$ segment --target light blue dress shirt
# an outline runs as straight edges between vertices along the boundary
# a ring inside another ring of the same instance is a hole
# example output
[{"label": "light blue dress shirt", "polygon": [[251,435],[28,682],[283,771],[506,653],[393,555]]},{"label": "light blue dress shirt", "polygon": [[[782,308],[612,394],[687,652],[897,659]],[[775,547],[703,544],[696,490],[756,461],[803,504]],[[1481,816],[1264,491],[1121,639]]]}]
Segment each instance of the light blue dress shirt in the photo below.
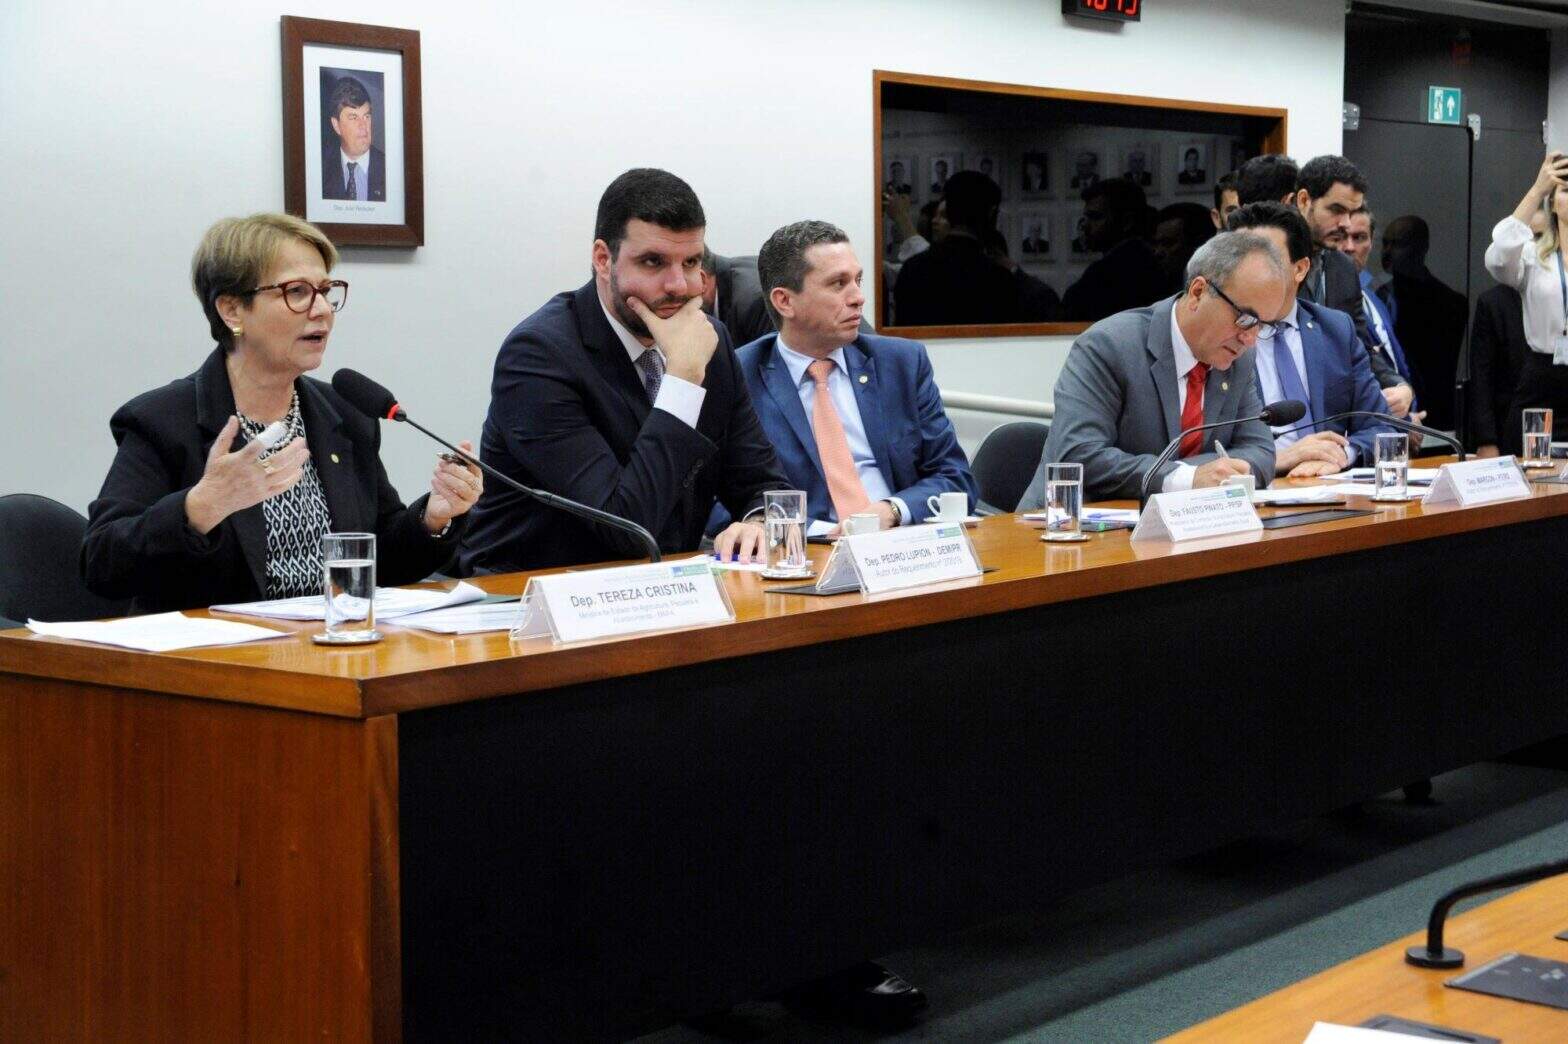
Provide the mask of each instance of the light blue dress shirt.
[{"label": "light blue dress shirt", "polygon": [[[1262,341],[1255,346],[1256,367],[1265,402],[1274,402],[1286,398],[1275,363],[1275,354],[1270,341]],[[1298,306],[1293,308],[1283,321],[1291,325],[1276,336],[1283,339],[1301,382],[1310,395],[1311,387],[1308,378],[1299,326],[1301,319]],[[1293,425],[1275,426],[1276,448],[1288,446],[1314,430],[1306,427],[1296,431],[1287,431]],[[1353,443],[1344,447],[1347,457],[1347,467],[1355,465],[1359,451]]]},{"label": "light blue dress shirt", "polygon": [[371,153],[369,149],[361,156],[356,159],[352,159],[340,149],[340,172],[342,179],[342,184],[346,185],[348,180],[348,164],[353,161],[356,165],[355,170],[355,199],[362,201],[368,201],[369,160]]},{"label": "light blue dress shirt", "polygon": [[[830,396],[838,413],[859,478],[871,502],[887,499],[894,504],[900,516],[900,524],[908,524],[910,520],[909,508],[902,500],[894,496],[878,466],[867,437],[859,409],[852,380],[848,372],[844,348],[840,347],[828,357],[834,364],[827,381]],[[780,336],[776,342],[779,355],[795,383],[808,426],[814,422],[815,383],[806,371],[815,359],[790,349]],[[832,528],[831,524],[814,519],[808,529],[814,535]],[[839,521],[830,507],[833,522]]]}]

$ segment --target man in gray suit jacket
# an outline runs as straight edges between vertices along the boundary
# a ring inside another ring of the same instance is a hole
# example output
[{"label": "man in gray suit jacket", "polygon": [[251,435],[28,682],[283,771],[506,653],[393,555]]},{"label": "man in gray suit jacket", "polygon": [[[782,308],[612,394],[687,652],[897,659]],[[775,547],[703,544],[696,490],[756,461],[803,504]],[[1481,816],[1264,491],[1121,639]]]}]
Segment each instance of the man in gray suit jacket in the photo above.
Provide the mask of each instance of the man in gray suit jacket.
[{"label": "man in gray suit jacket", "polygon": [[[1137,499],[1145,474],[1166,445],[1185,428],[1234,418],[1237,422],[1187,439],[1177,458],[1164,465],[1149,487],[1156,493],[1219,485],[1228,475],[1252,473],[1263,487],[1275,476],[1275,451],[1271,429],[1251,417],[1263,409],[1250,350],[1262,332],[1289,312],[1295,289],[1291,268],[1267,240],[1251,232],[1221,233],[1199,248],[1188,264],[1186,290],[1174,298],[1115,314],[1095,324],[1074,342],[1054,390],[1055,414],[1040,466],[1017,509],[1036,510],[1044,503],[1044,464],[1076,461],[1084,466],[1085,499]],[[1207,450],[1217,441],[1228,449],[1229,458]]]}]

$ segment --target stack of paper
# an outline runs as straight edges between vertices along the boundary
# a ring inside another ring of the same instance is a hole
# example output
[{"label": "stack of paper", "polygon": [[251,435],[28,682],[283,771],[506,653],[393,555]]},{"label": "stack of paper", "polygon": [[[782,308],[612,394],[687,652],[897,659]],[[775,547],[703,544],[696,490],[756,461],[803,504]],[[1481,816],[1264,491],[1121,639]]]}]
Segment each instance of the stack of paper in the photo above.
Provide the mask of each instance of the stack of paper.
[{"label": "stack of paper", "polygon": [[457,605],[398,617],[398,625],[456,635],[508,630],[516,623],[519,615],[519,600],[505,602]]},{"label": "stack of paper", "polygon": [[[1341,494],[1336,492],[1336,486],[1312,486],[1257,490],[1253,495],[1253,504],[1266,506],[1281,500],[1323,502],[1341,499]],[[1360,494],[1370,493],[1370,489],[1356,491]]]},{"label": "stack of paper", "polygon": [[232,621],[187,617],[178,611],[102,622],[77,622],[49,623],[29,619],[28,628],[37,634],[153,652],[163,652],[196,647],[230,645],[281,637],[289,637],[292,633]]},{"label": "stack of paper", "polygon": [[[459,582],[452,590],[420,590],[397,588],[377,588],[374,598],[374,609],[377,620],[383,621],[416,613],[479,601],[485,597],[483,590],[465,582]],[[212,610],[238,614],[290,620],[325,620],[324,598],[319,594],[292,598],[211,606]],[[354,613],[347,613],[348,618],[355,618]]]}]

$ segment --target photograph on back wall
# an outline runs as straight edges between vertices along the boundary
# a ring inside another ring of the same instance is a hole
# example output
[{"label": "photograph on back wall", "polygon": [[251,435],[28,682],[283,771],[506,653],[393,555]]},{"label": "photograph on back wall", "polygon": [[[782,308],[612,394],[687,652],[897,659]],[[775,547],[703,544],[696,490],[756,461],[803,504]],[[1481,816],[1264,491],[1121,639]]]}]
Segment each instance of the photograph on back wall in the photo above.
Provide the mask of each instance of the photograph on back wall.
[{"label": "photograph on back wall", "polygon": [[1078,147],[1067,150],[1070,161],[1069,172],[1071,176],[1068,187],[1072,195],[1077,196],[1084,190],[1094,186],[1104,176],[1103,149],[1090,147]]},{"label": "photograph on back wall", "polygon": [[936,198],[944,194],[947,179],[960,169],[959,155],[955,153],[933,155],[928,161],[928,198]]},{"label": "photograph on back wall", "polygon": [[1127,145],[1121,150],[1117,167],[1118,175],[1131,181],[1145,190],[1146,195],[1155,195],[1159,194],[1158,167],[1158,146],[1149,141],[1135,141]]},{"label": "photograph on back wall", "polygon": [[386,141],[384,74],[377,71],[335,68],[323,65],[320,70],[322,164],[321,169],[321,192],[323,199],[365,202],[386,202],[386,155],[379,143]]},{"label": "photograph on back wall", "polygon": [[900,155],[889,158],[886,162],[884,174],[884,190],[915,198],[913,180],[918,171],[918,161],[914,156]]},{"label": "photograph on back wall", "polygon": [[1020,194],[1026,198],[1046,198],[1050,193],[1049,154],[1045,148],[1022,151],[1018,165],[1020,180]]},{"label": "photograph on back wall", "polygon": [[1016,219],[1018,234],[1014,256],[1022,263],[1038,263],[1050,260],[1052,256],[1051,212],[1045,207],[1029,207],[1018,210]]},{"label": "photograph on back wall", "polygon": [[1199,193],[1209,191],[1211,182],[1210,142],[1205,141],[1183,143],[1176,148],[1175,179],[1175,193]]},{"label": "photograph on back wall", "polygon": [[1008,195],[1006,182],[999,162],[993,153],[985,152],[977,154],[969,160],[965,169],[977,171],[994,181],[1002,191],[1004,198]]}]

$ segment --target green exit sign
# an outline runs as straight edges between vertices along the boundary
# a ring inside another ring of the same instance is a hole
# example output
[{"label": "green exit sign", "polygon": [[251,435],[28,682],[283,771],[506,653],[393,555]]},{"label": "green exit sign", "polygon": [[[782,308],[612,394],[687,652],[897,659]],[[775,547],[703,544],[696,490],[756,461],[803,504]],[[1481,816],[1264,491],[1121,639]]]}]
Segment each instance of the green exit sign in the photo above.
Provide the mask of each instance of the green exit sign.
[{"label": "green exit sign", "polygon": [[1454,87],[1429,86],[1426,107],[1426,122],[1434,124],[1461,125],[1463,120],[1462,90]]}]

